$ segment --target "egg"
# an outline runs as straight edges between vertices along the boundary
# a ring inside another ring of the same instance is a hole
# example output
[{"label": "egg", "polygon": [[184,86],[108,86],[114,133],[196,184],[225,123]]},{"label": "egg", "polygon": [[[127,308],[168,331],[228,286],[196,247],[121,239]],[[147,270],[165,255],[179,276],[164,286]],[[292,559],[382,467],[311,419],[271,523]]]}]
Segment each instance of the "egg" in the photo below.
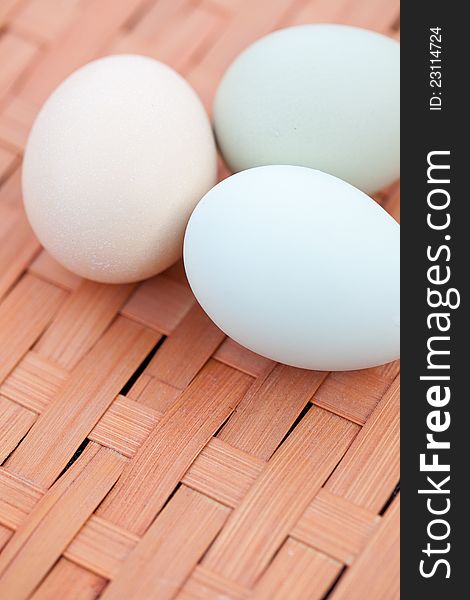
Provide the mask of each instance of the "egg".
[{"label": "egg", "polygon": [[216,325],[237,342],[258,354],[291,366],[319,370],[350,370],[374,366],[394,360],[399,356],[399,226],[378,204],[361,191],[333,176],[310,168],[277,165],[254,168],[229,177],[210,190],[196,207],[188,223],[184,243],[184,264],[190,285],[199,303]]},{"label": "egg", "polygon": [[154,275],[167,268],[181,256],[184,231],[193,207],[216,181],[216,150],[209,119],[199,99],[187,82],[169,67],[151,58],[135,55],[114,55],[92,62],[74,72],[49,97],[36,119],[28,140],[24,160],[22,182],[25,209],[33,229],[44,246],[62,265],[81,276],[102,282],[117,283],[136,281]]},{"label": "egg", "polygon": [[371,194],[399,177],[399,110],[400,104],[399,43],[375,32],[341,25],[305,25],[277,31],[257,41],[238,56],[224,76],[217,91],[214,106],[214,124],[217,140],[226,162],[233,172],[268,164],[287,164],[311,167],[334,175]]}]

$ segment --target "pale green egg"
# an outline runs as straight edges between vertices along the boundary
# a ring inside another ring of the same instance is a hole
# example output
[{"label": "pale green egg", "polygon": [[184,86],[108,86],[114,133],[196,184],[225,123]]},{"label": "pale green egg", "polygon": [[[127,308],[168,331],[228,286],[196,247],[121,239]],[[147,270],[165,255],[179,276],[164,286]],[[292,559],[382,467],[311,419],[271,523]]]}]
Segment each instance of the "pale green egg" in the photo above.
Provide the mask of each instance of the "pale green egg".
[{"label": "pale green egg", "polygon": [[287,164],[311,167],[334,175],[371,194],[399,177],[399,45],[396,41],[368,30],[337,25],[306,25],[277,31],[259,40],[237,57],[224,76],[217,92],[214,108],[214,124],[218,143],[227,164],[234,171],[270,164]]}]

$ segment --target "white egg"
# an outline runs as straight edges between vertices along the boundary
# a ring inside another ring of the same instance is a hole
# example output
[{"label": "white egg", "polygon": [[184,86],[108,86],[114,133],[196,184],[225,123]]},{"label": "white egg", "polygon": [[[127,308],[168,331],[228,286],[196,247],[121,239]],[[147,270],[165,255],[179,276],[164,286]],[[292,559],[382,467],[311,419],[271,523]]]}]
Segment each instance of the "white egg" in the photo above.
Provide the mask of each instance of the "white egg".
[{"label": "white egg", "polygon": [[208,118],[198,97],[189,85],[171,68],[151,58],[134,55],[115,55],[89,63],[72,74],[53,92],[36,119],[27,144],[23,169],[23,189],[25,208],[33,229],[44,246],[62,264],[79,275],[103,282],[118,283],[143,279],[164,270],[181,256],[184,230],[193,207],[215,182],[216,170],[215,146]]},{"label": "white egg", "polygon": [[333,176],[307,168],[291,166],[265,166],[241,172],[221,182],[208,192],[194,210],[187,227],[184,244],[184,263],[191,288],[204,310],[223,331],[242,345],[263,356],[297,367],[321,370],[345,370],[365,368],[388,362],[399,357],[399,226],[383,209],[364,193]]},{"label": "white egg", "polygon": [[347,181],[366,192],[371,194],[399,177],[400,89],[400,68],[399,43],[380,34],[362,29],[338,25],[304,25],[277,31],[257,41],[238,56],[224,76],[217,92],[214,107],[214,121],[216,136],[225,160],[233,172],[261,165],[282,164],[305,166],[325,171]]}]

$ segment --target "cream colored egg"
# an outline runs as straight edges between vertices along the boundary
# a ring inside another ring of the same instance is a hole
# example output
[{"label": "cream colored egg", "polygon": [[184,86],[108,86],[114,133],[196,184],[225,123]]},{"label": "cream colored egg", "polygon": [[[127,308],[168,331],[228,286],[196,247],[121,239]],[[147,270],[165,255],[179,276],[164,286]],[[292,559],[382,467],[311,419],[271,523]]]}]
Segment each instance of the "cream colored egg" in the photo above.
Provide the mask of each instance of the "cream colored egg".
[{"label": "cream colored egg", "polygon": [[151,58],[134,55],[115,55],[89,63],[72,74],[49,97],[36,119],[27,144],[23,169],[23,191],[25,208],[32,227],[45,248],[63,265],[77,274],[98,281],[114,283],[136,281],[156,274],[167,268],[181,256],[184,230],[193,207],[216,181],[216,152],[209,121],[199,99],[188,83],[169,67]]}]

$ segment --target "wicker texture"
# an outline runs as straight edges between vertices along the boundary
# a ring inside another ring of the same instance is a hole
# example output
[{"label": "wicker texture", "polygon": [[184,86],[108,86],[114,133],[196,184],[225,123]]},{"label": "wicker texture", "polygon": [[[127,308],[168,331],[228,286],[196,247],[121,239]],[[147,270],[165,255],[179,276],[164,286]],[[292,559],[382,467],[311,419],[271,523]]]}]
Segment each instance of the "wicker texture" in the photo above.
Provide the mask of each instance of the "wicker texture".
[{"label": "wicker texture", "polygon": [[[0,8],[0,472],[0,599],[9,600],[32,597],[36,600],[177,598],[181,600],[313,599],[398,599],[399,473],[399,388],[397,363],[358,372],[325,374],[282,366],[255,355],[226,338],[200,310],[186,283],[181,264],[140,285],[108,286],[85,281],[61,268],[40,246],[28,226],[21,206],[20,159],[34,115],[51,90],[71,71],[95,57],[114,52],[140,52],[166,61],[189,79],[208,107],[223,71],[238,52],[255,39],[279,26],[311,22],[342,22],[371,28],[398,38],[398,0],[2,0]],[[396,218],[399,213],[399,190],[396,184],[375,198]]]}]

